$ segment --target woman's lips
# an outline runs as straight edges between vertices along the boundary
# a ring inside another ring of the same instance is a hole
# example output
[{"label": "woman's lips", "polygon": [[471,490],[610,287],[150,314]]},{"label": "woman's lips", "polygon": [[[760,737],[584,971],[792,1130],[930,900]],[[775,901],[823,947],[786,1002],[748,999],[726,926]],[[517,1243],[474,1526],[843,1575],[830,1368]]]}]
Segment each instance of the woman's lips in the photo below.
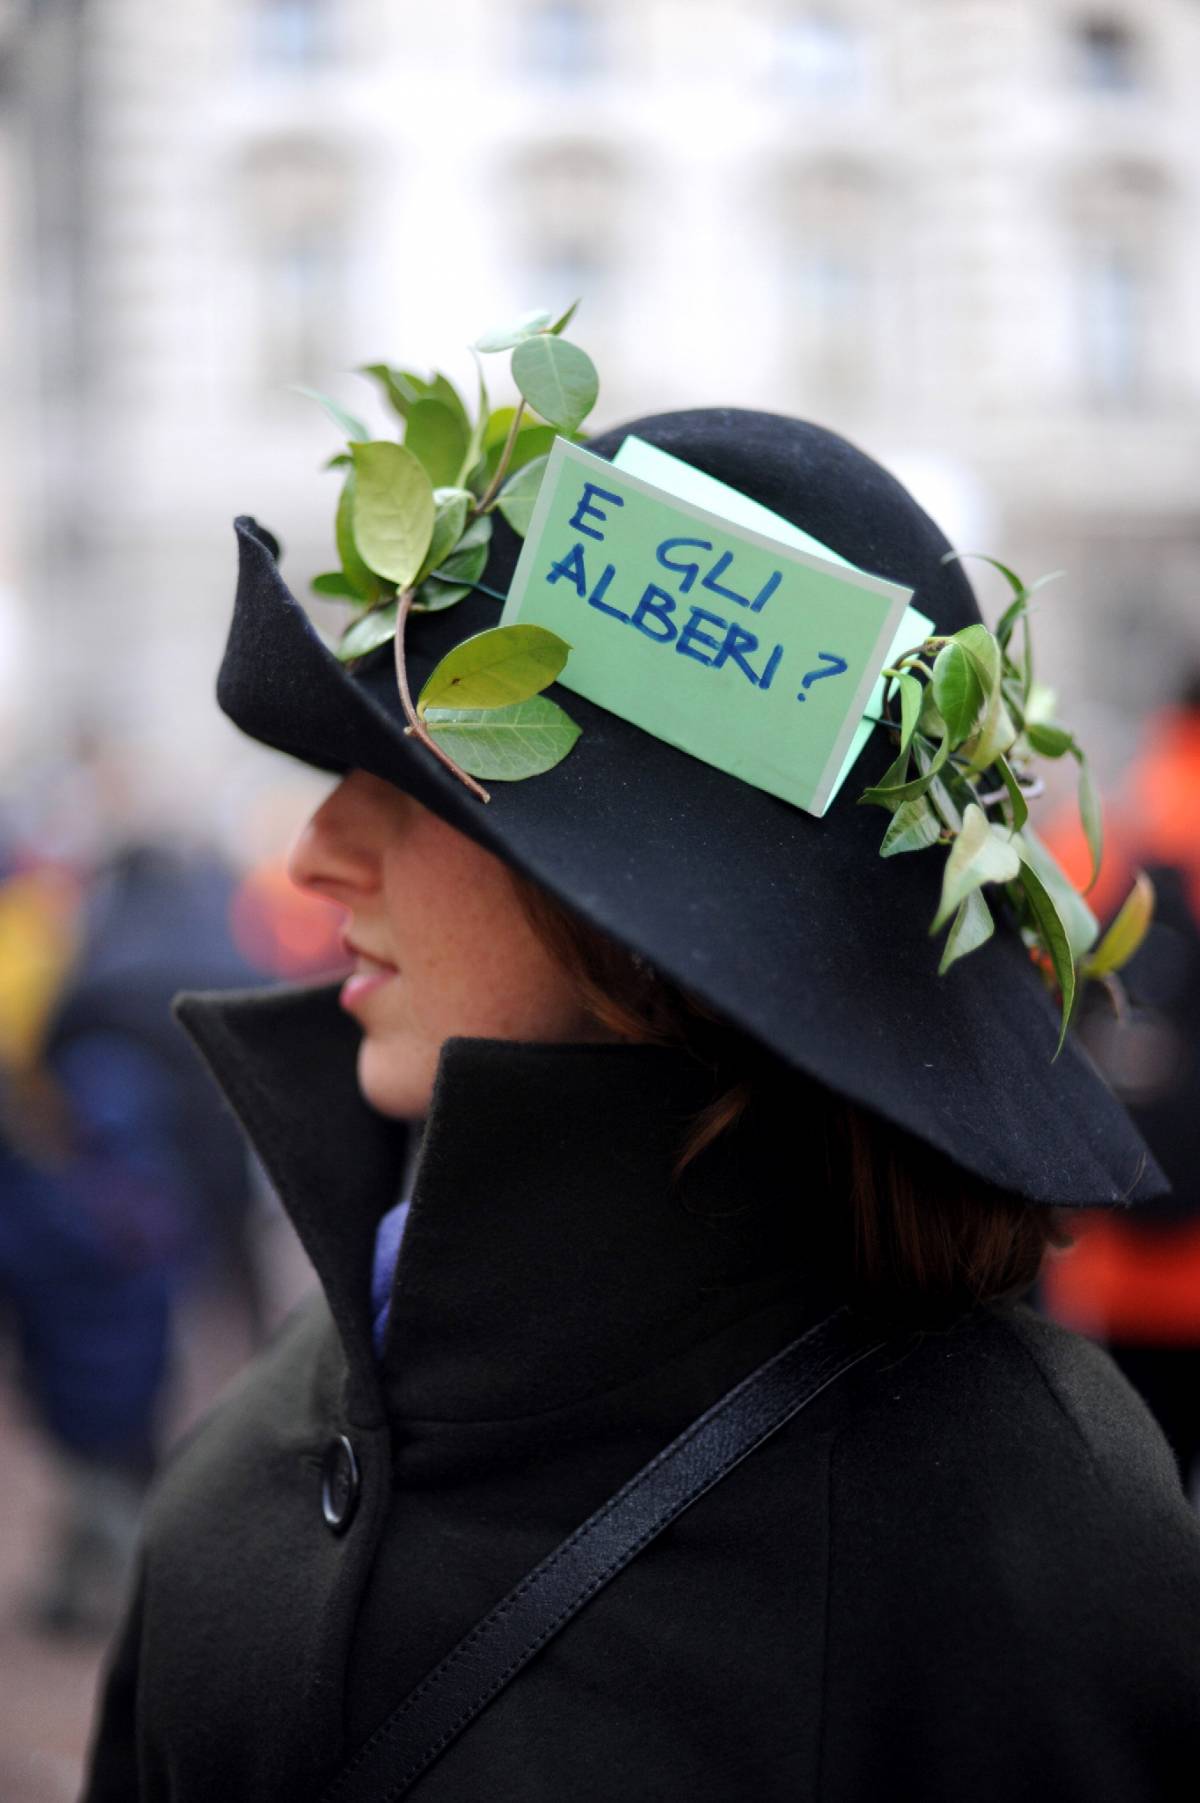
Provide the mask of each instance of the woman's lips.
[{"label": "woman's lips", "polygon": [[339,992],[339,1003],[343,1008],[351,1010],[359,1003],[398,975],[398,969],[361,953],[356,953],[357,968],[345,980]]}]

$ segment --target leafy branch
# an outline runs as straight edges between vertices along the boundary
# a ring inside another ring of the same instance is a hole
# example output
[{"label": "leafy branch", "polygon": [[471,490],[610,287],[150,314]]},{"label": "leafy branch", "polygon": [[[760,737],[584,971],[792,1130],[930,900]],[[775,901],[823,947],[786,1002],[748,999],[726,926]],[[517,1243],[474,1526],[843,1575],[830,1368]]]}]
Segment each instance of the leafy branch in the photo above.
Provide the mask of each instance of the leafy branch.
[{"label": "leafy branch", "polygon": [[[977,623],[950,635],[933,634],[886,669],[884,712],[896,744],[896,756],[879,782],[863,791],[859,801],[886,808],[892,817],[879,850],[883,858],[940,845],[947,848],[940,901],[929,931],[934,935],[950,924],[938,974],[991,938],[995,921],[983,891],[990,886],[1001,895],[1031,953],[1062,999],[1058,1055],[1084,982],[1091,977],[1107,979],[1134,954],[1148,927],[1153,907],[1153,889],[1144,873],[1103,939],[1094,915],[1029,824],[1029,802],[1043,787],[1034,759],[1071,756],[1078,764],[1078,805],[1091,859],[1091,888],[1099,872],[1103,848],[1101,809],[1084,753],[1071,731],[1053,719],[1054,695],[1035,681],[1029,602],[1048,578],[1027,587],[1009,567],[989,558],[1013,594],[993,633]],[[1013,646],[1020,628],[1020,654]]]},{"label": "leafy branch", "polygon": [[[392,641],[399,695],[409,732],[482,801],[490,798],[477,777],[518,780],[553,767],[572,747],[579,732],[563,710],[540,694],[550,681],[548,647],[531,657],[526,626],[497,627],[464,643],[476,646],[469,669],[458,663],[449,689],[442,672],[465,648],[458,645],[435,671],[414,705],[407,680],[405,640],[410,616],[452,607],[481,585],[497,511],[520,536],[527,531],[553,439],[560,433],[575,438],[598,397],[598,378],[590,357],[563,336],[577,303],[564,313],[532,312],[480,336],[473,349],[480,376],[474,416],[450,379],[437,371],[430,377],[378,362],[364,367],[402,426],[397,438],[372,439],[365,425],[337,401],[309,389],[300,390],[321,404],[349,441],[326,465],[345,471],[334,521],[339,567],[313,579],[315,593],[348,603],[354,614],[336,649],[341,660],[351,662]],[[511,351],[511,373],[519,395],[517,405],[491,409],[480,357]],[[569,648],[555,635],[535,629],[556,647],[556,676]]]}]

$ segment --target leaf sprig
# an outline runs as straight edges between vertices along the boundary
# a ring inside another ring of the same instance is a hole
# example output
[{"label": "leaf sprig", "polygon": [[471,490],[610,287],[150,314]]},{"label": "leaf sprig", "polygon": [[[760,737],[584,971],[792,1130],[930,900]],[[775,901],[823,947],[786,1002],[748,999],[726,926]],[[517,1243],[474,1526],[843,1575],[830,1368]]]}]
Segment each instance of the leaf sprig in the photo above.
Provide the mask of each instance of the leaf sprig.
[{"label": "leaf sprig", "polygon": [[[496,511],[523,537],[528,528],[551,446],[557,433],[575,438],[598,397],[598,374],[586,353],[561,335],[574,317],[576,302],[563,315],[534,311],[482,335],[472,348],[479,374],[474,417],[450,378],[437,371],[429,378],[379,362],[363,367],[403,425],[401,437],[373,439],[365,425],[333,399],[309,389],[300,390],[321,404],[349,441],[325,466],[345,470],[334,523],[339,567],[313,579],[314,592],[349,603],[354,615],[336,649],[342,661],[353,661],[391,640],[407,732],[417,738],[482,801],[490,798],[476,777],[517,780],[549,770],[573,747],[579,731],[563,710],[540,693],[561,671],[570,647],[548,630],[518,625],[490,629],[455,647],[435,670],[415,704],[408,689],[404,634],[410,615],[453,607],[482,583]],[[511,373],[520,398],[515,406],[491,408],[480,355],[511,352]]]},{"label": "leaf sprig", "polygon": [[1054,695],[1035,681],[1029,602],[1050,577],[1027,586],[1007,565],[986,557],[1008,583],[1012,597],[993,632],[976,623],[948,636],[933,634],[886,669],[884,712],[895,738],[896,756],[880,781],[862,792],[859,801],[888,809],[892,816],[879,851],[883,858],[940,845],[947,847],[940,901],[929,931],[934,935],[950,923],[938,974],[985,943],[994,931],[994,916],[983,892],[990,885],[999,892],[1028,948],[1061,997],[1060,1051],[1083,984],[1091,976],[1107,979],[1133,955],[1149,927],[1154,889],[1143,873],[1103,939],[1095,916],[1029,824],[1029,801],[1043,789],[1033,760],[1071,756],[1079,766],[1078,805],[1091,860],[1090,889],[1099,872],[1103,848],[1101,811],[1084,752],[1070,730],[1053,719]]}]

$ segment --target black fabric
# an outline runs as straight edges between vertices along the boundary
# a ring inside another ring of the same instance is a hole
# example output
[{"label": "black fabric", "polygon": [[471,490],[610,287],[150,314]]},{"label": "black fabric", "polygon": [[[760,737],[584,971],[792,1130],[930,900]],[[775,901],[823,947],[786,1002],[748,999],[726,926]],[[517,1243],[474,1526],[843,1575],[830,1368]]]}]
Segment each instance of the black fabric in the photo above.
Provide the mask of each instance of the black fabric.
[{"label": "black fabric", "polygon": [[[369,1250],[374,1224],[396,1195],[404,1137],[364,1105],[353,1081],[354,1041],[329,989],[186,1002],[181,1013],[249,1129],[317,1264],[323,1287],[178,1455],[151,1505],[138,1594],[111,1666],[86,1803],[306,1803],[485,1611],[691,1420],[830,1309],[837,1274],[809,1262],[814,1221],[838,1203],[794,1149],[807,1124],[782,1119],[671,1187],[670,1165],[698,1080],[676,1055],[643,1049],[450,1043],[445,1052],[393,1294],[392,1327],[380,1365],[369,1353]],[[1070,1803],[1164,1803],[1191,1797],[1200,1751],[1200,1535],[1161,1433],[1104,1352],[1016,1306],[994,1305],[848,1374],[696,1503],[549,1645],[415,1786],[422,1803],[517,1797],[524,1803],[796,1803],[997,1803],[1046,1795]],[[351,1439],[362,1478],[357,1512],[335,1536],[321,1514],[321,1459],[337,1434]]]},{"label": "black fabric", "polygon": [[322,1803],[370,1803],[402,1796],[566,1625],[688,1508],[835,1381],[883,1345],[871,1342],[843,1307],[766,1361],[659,1453],[534,1569],[438,1664],[354,1755],[323,1796]]},{"label": "black fabric", "polygon": [[[937,903],[941,859],[921,855],[878,860],[885,816],[853,799],[891,756],[885,734],[877,733],[827,816],[819,821],[665,744],[565,690],[555,694],[584,729],[580,742],[556,769],[531,781],[495,784],[485,807],[405,734],[388,646],[347,671],[323,645],[277,570],[272,537],[246,518],[237,522],[241,565],[235,613],[217,688],[220,705],[245,732],[331,772],[362,768],[399,785],[811,1075],[919,1136],[991,1182],[1043,1203],[1127,1203],[1160,1193],[1163,1180],[1119,1105],[1074,1044],[1053,1064],[1056,1012],[1012,928],[938,978],[939,946],[927,934]],[[916,603],[945,631],[979,618],[972,594],[941,533],[888,473],[833,433],[772,415],[712,409],[644,418],[595,440],[589,449],[609,457],[632,431],[775,509],[866,570],[914,587]],[[409,658],[414,693],[450,645],[497,622],[497,602],[477,593],[453,609],[413,620]],[[506,590],[520,545],[499,520],[485,581]]]}]

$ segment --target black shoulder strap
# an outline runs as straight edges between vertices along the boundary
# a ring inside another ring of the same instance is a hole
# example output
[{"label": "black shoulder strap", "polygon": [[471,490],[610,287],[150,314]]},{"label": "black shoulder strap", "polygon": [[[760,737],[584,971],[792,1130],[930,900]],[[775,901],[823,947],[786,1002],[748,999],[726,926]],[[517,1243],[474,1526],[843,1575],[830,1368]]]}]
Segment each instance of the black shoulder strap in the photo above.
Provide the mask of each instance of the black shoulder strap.
[{"label": "black shoulder strap", "polygon": [[845,1307],[829,1316],[754,1371],[687,1428],[536,1567],[437,1665],[356,1753],[323,1794],[321,1803],[395,1803],[553,1636],[670,1523],[833,1382],[884,1344],[867,1339]]}]

